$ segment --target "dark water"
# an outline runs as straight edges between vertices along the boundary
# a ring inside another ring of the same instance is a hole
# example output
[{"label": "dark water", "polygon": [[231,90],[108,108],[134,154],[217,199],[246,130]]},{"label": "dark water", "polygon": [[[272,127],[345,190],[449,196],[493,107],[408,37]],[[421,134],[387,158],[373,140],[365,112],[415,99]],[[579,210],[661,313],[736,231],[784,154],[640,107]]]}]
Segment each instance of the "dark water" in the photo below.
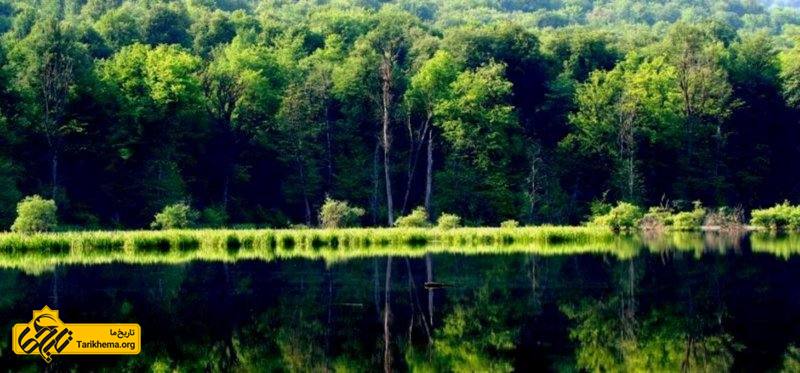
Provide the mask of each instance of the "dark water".
[{"label": "dark water", "polygon": [[[543,256],[518,254],[497,256],[432,255],[427,258],[369,258],[326,266],[325,262],[298,260],[270,262],[247,261],[234,264],[199,262],[182,265],[111,265],[58,267],[55,271],[34,275],[0,269],[0,365],[3,371],[40,370],[46,365],[39,357],[14,355],[9,345],[11,324],[30,320],[31,311],[47,304],[59,310],[64,322],[140,322],[143,350],[139,356],[56,356],[49,370],[220,371],[377,371],[385,369],[423,371],[768,371],[797,369],[800,355],[793,345],[800,346],[800,262],[797,257],[787,259],[743,250],[703,254],[698,258],[692,253],[643,253],[627,261],[609,255]],[[450,285],[432,290],[424,288],[426,280]]]}]

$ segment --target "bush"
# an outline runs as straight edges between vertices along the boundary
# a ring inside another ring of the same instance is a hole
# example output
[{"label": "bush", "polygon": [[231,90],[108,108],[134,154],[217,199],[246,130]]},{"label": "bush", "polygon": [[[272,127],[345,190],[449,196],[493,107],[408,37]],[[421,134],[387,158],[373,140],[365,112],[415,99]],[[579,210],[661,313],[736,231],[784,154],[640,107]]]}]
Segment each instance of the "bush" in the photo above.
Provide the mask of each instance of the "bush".
[{"label": "bush", "polygon": [[672,229],[680,231],[688,231],[699,230],[703,223],[706,213],[706,209],[702,205],[700,201],[695,201],[693,210],[689,212],[680,212],[674,215],[673,219]]},{"label": "bush", "polygon": [[792,206],[786,200],[782,203],[766,209],[756,209],[751,212],[751,224],[757,226],[773,230],[795,230],[800,228],[800,206]]},{"label": "bush", "polygon": [[52,200],[47,200],[37,195],[25,197],[25,198],[17,204],[17,217],[11,228],[12,231],[24,233],[33,233],[50,231],[56,228],[57,224],[57,218],[56,214],[57,210],[56,203]]},{"label": "bush", "polygon": [[643,215],[641,208],[635,205],[625,202],[620,202],[605,214],[595,217],[592,222],[594,225],[606,226],[615,231],[630,230],[637,227]]},{"label": "bush", "polygon": [[395,226],[400,227],[426,227],[430,226],[427,212],[424,207],[417,207],[408,215],[398,218],[395,222]]},{"label": "bush", "polygon": [[325,201],[320,209],[319,216],[320,225],[324,228],[341,228],[358,226],[359,224],[360,217],[364,215],[365,211],[364,209],[357,207],[352,207],[345,201],[339,201],[326,197]]},{"label": "bush", "polygon": [[744,210],[740,207],[731,208],[729,207],[720,207],[715,211],[708,214],[705,220],[705,225],[719,227],[720,230],[725,231],[732,231],[744,229]]},{"label": "bush", "polygon": [[500,227],[503,228],[516,228],[519,226],[519,222],[515,220],[511,219],[510,220],[506,220],[502,222],[501,221]]},{"label": "bush", "polygon": [[671,209],[667,207],[660,206],[649,208],[647,213],[642,218],[639,225],[643,230],[654,231],[664,230],[665,229],[672,226],[674,217]]},{"label": "bush", "polygon": [[440,229],[449,229],[458,228],[461,224],[461,219],[458,215],[443,213],[437,220],[437,227]]},{"label": "bush", "polygon": [[184,203],[179,203],[166,206],[163,210],[155,215],[155,219],[151,224],[151,228],[170,229],[180,229],[189,227],[193,225],[197,219],[199,214]]},{"label": "bush", "polygon": [[228,220],[228,215],[225,210],[222,206],[214,206],[212,207],[208,207],[204,209],[201,214],[201,219],[204,226],[216,228],[223,227],[225,226]]}]

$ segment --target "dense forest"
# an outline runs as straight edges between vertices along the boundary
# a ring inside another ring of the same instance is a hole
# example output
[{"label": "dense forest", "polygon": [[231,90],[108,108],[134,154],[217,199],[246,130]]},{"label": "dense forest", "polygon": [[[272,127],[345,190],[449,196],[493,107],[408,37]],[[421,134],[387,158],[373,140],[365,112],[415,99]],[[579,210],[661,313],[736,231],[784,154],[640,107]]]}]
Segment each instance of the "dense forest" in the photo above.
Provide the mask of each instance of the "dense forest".
[{"label": "dense forest", "polygon": [[155,213],[170,203],[187,202],[209,222],[266,226],[317,225],[317,211],[327,196],[365,208],[365,225],[391,225],[397,216],[424,205],[434,217],[444,212],[459,214],[469,224],[493,224],[511,217],[525,223],[575,223],[585,218],[593,201],[627,201],[647,205],[700,201],[709,206],[761,207],[785,200],[800,202],[800,10],[794,0],[661,0],[397,0],[267,1],[245,0],[0,0],[0,126],[0,226],[9,227],[17,200],[35,193],[57,201],[61,220],[76,227],[145,228]]}]

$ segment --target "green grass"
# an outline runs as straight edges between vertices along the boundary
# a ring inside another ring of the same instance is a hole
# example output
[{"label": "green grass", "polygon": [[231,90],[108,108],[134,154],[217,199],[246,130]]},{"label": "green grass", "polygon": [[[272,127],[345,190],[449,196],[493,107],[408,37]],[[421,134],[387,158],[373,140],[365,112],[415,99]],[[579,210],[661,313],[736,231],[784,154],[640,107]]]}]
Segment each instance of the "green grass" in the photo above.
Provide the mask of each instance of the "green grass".
[{"label": "green grass", "polygon": [[[269,260],[292,258],[304,258],[332,263],[357,258],[389,255],[415,257],[429,253],[455,253],[468,255],[526,253],[539,255],[602,254],[624,259],[636,256],[643,249],[656,252],[676,251],[691,252],[697,257],[711,251],[723,251],[739,244],[739,238],[713,233],[677,233],[648,236],[615,234],[605,228],[540,226],[535,227],[481,228],[461,228],[441,230],[434,228],[380,228],[267,230],[263,229],[223,230],[116,231],[54,233],[31,235],[0,233],[0,268],[15,268],[34,273],[48,270],[57,265],[82,264],[101,264],[115,262],[138,264],[161,263],[165,264],[182,263],[195,260],[216,261],[233,261],[246,259]],[[785,257],[799,252],[798,239],[774,241],[754,234],[751,239],[753,250],[770,252]]]},{"label": "green grass", "polygon": [[0,233],[0,267],[19,267],[31,262],[31,267],[45,267],[49,263],[104,263],[114,261],[137,262],[167,262],[194,260],[235,260],[239,258],[253,258],[266,259],[292,257],[321,258],[332,261],[353,257],[394,254],[403,255],[419,255],[430,250],[447,251],[455,248],[477,252],[500,252],[535,248],[540,251],[592,251],[618,241],[618,237],[608,230],[600,228],[543,226],[512,228],[461,228],[441,230],[434,228],[355,228],[351,229],[221,230],[204,229],[198,230],[69,232],[28,235],[13,233]]}]

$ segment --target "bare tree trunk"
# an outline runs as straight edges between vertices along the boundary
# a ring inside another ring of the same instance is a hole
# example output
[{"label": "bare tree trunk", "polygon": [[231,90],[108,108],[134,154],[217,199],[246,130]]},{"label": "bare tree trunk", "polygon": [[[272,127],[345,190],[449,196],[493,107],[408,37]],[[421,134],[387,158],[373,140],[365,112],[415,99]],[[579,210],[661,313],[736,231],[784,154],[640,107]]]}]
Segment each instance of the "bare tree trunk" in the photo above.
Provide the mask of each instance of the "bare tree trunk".
[{"label": "bare tree trunk", "polygon": [[539,184],[539,177],[540,171],[539,164],[542,160],[539,156],[539,149],[537,145],[532,152],[530,158],[530,173],[528,179],[528,189],[529,217],[530,221],[534,221],[536,213],[536,205],[539,200],[539,191],[541,187]]},{"label": "bare tree trunk", "polygon": [[[58,160],[60,151],[61,139],[63,135],[60,125],[68,99],[69,87],[73,79],[73,67],[71,58],[59,50],[54,53],[47,53],[43,56],[44,64],[41,74],[41,96],[43,115],[39,130],[44,134],[51,152],[51,165],[52,197],[55,198],[58,188]],[[58,39],[62,37],[60,27],[57,23],[52,25],[55,29],[54,37]]]},{"label": "bare tree trunk", "polygon": [[385,185],[387,202],[387,221],[389,226],[394,225],[393,206],[393,201],[390,172],[391,173],[389,156],[390,156],[391,139],[390,132],[390,107],[392,98],[391,96],[392,74],[392,57],[385,51],[381,63],[382,93],[383,116],[382,114],[382,137]]},{"label": "bare tree trunk", "polygon": [[229,195],[229,189],[230,177],[225,170],[226,174],[224,177],[223,183],[222,198],[222,204],[223,212],[224,210],[227,214],[228,207]]},{"label": "bare tree trunk", "polygon": [[326,178],[326,191],[330,189],[332,185],[333,171],[332,148],[332,144],[331,125],[329,117],[329,107],[326,101],[324,111],[326,127],[326,167],[327,171]]},{"label": "bare tree trunk", "polygon": [[380,140],[377,140],[373,155],[373,187],[372,196],[370,200],[370,206],[372,218],[372,224],[377,226],[378,214],[379,183],[379,152],[381,147]]},{"label": "bare tree trunk", "polygon": [[637,115],[635,106],[627,105],[621,105],[620,112],[620,121],[618,137],[618,143],[620,155],[624,157],[622,161],[626,197],[630,200],[634,200],[637,181],[637,173],[635,161],[636,152],[635,133],[635,122]]},{"label": "bare tree trunk", "polygon": [[306,225],[311,227],[312,214],[306,186],[307,184],[305,175],[304,168],[298,160],[299,166],[299,171],[301,178],[301,182],[303,185],[302,190],[303,188],[303,197],[305,210],[306,220]]},{"label": "bare tree trunk", "polygon": [[52,149],[51,166],[51,178],[52,184],[51,197],[56,200],[56,196],[58,188],[58,150],[55,148]]},{"label": "bare tree trunk", "polygon": [[427,120],[422,129],[417,140],[414,136],[409,123],[409,137],[412,149],[409,156],[407,171],[407,180],[405,193],[401,210],[402,213],[405,213],[407,208],[413,181],[419,161],[419,155],[420,155],[427,136],[429,131],[429,120]]},{"label": "bare tree trunk", "polygon": [[428,134],[426,176],[425,199],[425,208],[429,215],[432,213],[431,207],[432,187],[432,180],[433,158],[433,129]]}]

